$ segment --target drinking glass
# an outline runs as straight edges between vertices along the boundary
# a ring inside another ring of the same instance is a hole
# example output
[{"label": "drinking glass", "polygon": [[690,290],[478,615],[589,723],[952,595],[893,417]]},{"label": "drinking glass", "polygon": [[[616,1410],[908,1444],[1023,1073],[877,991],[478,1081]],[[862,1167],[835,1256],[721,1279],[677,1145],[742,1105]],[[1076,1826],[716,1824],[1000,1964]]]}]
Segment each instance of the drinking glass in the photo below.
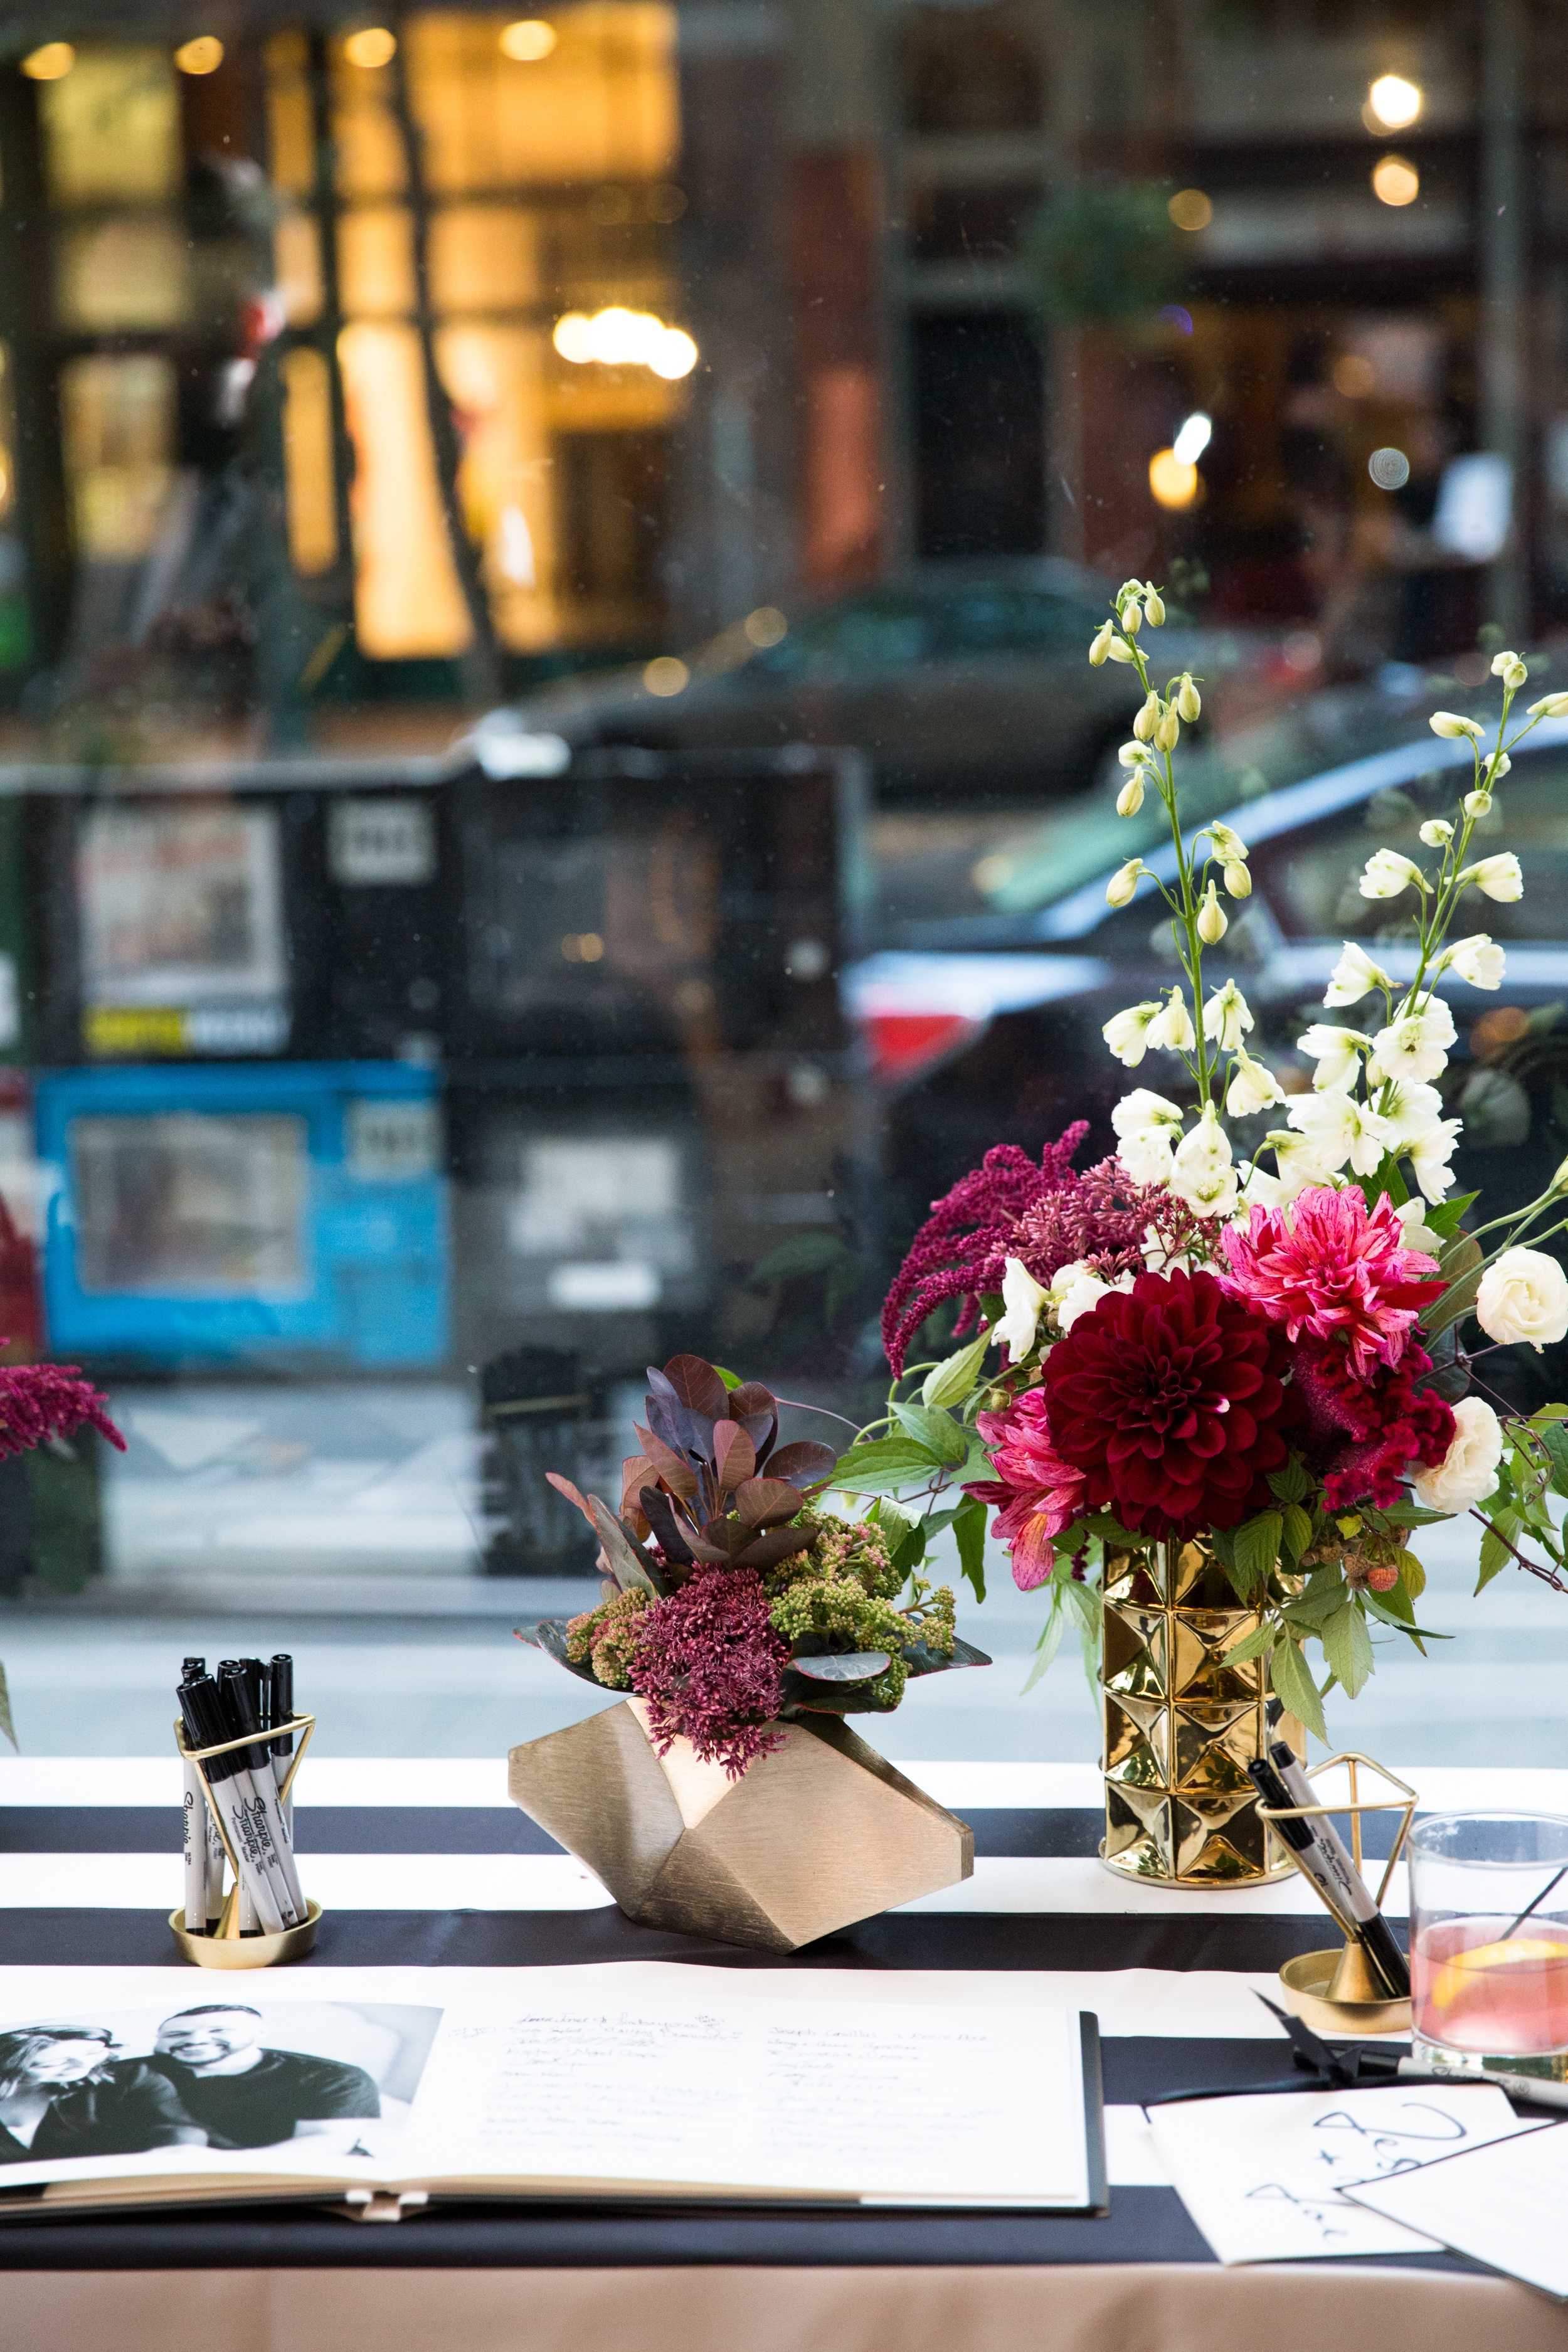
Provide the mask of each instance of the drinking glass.
[{"label": "drinking glass", "polygon": [[1443,2066],[1518,2063],[1524,2072],[1568,2074],[1568,1820],[1500,1811],[1432,1817],[1417,1824],[1409,1840],[1411,1905],[1410,1940],[1414,2053]]}]

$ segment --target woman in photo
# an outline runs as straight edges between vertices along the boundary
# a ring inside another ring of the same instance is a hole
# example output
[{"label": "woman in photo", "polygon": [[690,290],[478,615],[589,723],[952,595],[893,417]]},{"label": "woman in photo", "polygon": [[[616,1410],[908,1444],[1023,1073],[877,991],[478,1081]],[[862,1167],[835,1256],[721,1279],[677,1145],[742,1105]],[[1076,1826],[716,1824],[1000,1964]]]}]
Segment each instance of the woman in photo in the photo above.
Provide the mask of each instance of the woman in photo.
[{"label": "woman in photo", "polygon": [[206,2134],[184,2111],[169,2080],[141,2059],[117,2059],[112,2034],[106,2028],[73,2025],[26,2027],[0,2032],[0,2165],[132,2153],[171,2145],[205,2145]]}]

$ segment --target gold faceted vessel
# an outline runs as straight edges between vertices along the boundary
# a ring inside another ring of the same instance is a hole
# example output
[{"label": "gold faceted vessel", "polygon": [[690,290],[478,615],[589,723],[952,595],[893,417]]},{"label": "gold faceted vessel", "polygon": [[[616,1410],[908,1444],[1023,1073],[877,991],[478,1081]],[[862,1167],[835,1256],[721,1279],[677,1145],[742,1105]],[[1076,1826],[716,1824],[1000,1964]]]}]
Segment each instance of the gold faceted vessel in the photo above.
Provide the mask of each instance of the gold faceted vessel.
[{"label": "gold faceted vessel", "polygon": [[1130,1550],[1106,1549],[1101,1659],[1107,1829],[1100,1856],[1109,1868],[1148,1884],[1208,1888],[1253,1885],[1289,1874],[1291,1864],[1277,1835],[1258,1815],[1257,1793],[1246,1769],[1272,1735],[1302,1750],[1301,1727],[1289,1716],[1270,1736],[1264,1709],[1269,1695],[1264,1659],[1232,1662],[1230,1654],[1261,1625],[1258,1612],[1237,1605],[1235,1591],[1205,1539]]},{"label": "gold faceted vessel", "polygon": [[661,1759],[649,1739],[643,1703],[635,1698],[510,1752],[509,1791],[518,1805],[595,1874],[628,1916],[640,1923],[783,1954],[883,1910],[972,1876],[973,1832],[913,1785],[836,1717],[778,1723],[781,1744],[732,1780],[679,1738]]}]

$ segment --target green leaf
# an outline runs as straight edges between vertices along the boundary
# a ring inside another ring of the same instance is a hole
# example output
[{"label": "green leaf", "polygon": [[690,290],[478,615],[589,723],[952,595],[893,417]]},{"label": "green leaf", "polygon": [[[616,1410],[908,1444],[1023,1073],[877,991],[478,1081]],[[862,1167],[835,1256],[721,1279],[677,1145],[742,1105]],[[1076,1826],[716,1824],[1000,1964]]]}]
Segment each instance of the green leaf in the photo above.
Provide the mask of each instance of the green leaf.
[{"label": "green leaf", "polygon": [[1370,1209],[1380,1196],[1385,1194],[1393,1201],[1395,1206],[1403,1205],[1409,1198],[1408,1191],[1399,1171],[1395,1158],[1386,1152],[1371,1177],[1362,1180],[1360,1187]]},{"label": "green leaf", "polygon": [[1354,1698],[1373,1671],[1374,1658],[1371,1638],[1362,1611],[1351,1600],[1327,1619],[1319,1632],[1325,1654],[1335,1677],[1349,1696]]},{"label": "green leaf", "polygon": [[1538,1429],[1537,1434],[1551,1464],[1551,1485],[1552,1491],[1561,1496],[1568,1496],[1568,1427],[1561,1421],[1554,1419],[1543,1423]]},{"label": "green leaf", "polygon": [[904,1437],[886,1439],[853,1447],[837,1462],[827,1484],[847,1492],[881,1496],[893,1494],[901,1486],[929,1480],[943,1465],[928,1448]]},{"label": "green leaf", "polygon": [[1119,1548],[1137,1549],[1151,1547],[1156,1539],[1152,1535],[1128,1530],[1111,1514],[1097,1512],[1089,1515],[1084,1523],[1091,1535],[1103,1542]]},{"label": "green leaf", "polygon": [[1464,1213],[1479,1196],[1476,1192],[1452,1197],[1441,1203],[1426,1205],[1423,1214],[1423,1223],[1444,1239],[1449,1238],[1456,1233]]},{"label": "green leaf", "polygon": [[962,1573],[973,1588],[977,1602],[984,1602],[986,1594],[984,1560],[986,1528],[986,1507],[975,1498],[972,1499],[954,1515],[952,1524]]},{"label": "green leaf", "polygon": [[1237,1528],[1235,1546],[1236,1569],[1232,1575],[1239,1591],[1249,1591],[1273,1570],[1279,1557],[1283,1531],[1283,1515],[1279,1510],[1269,1508],[1258,1513]]},{"label": "green leaf", "polygon": [[1326,1726],[1319,1695],[1300,1645],[1288,1638],[1278,1644],[1270,1655],[1268,1670],[1271,1688],[1289,1714],[1295,1717],[1321,1741],[1327,1742]]},{"label": "green leaf", "polygon": [[[1511,1561],[1513,1556],[1508,1545],[1518,1533],[1518,1525],[1510,1514],[1502,1514],[1496,1522],[1489,1524],[1480,1546],[1479,1580],[1476,1590],[1478,1593]],[[1510,1541],[1504,1540],[1505,1532]]]},{"label": "green leaf", "polygon": [[1426,1508],[1413,1503],[1397,1503],[1386,1507],[1380,1516],[1392,1527],[1413,1528],[1440,1523],[1451,1517],[1453,1514]]},{"label": "green leaf", "polygon": [[912,1441],[925,1447],[945,1466],[954,1466],[965,1461],[970,1450],[971,1435],[947,1413],[919,1403],[894,1402],[890,1411]]},{"label": "green leaf", "polygon": [[1424,1330],[1430,1339],[1472,1311],[1485,1261],[1479,1244],[1469,1235],[1458,1231],[1440,1255],[1439,1268],[1450,1286],[1434,1304],[1423,1311],[1421,1320]]},{"label": "green leaf", "polygon": [[841,1265],[852,1254],[837,1233],[820,1231],[795,1235],[763,1258],[754,1268],[751,1279],[755,1284],[781,1281],[829,1271]]},{"label": "green leaf", "polygon": [[1036,1648],[1033,1664],[1020,1695],[1027,1695],[1041,1680],[1053,1662],[1059,1648],[1066,1624],[1066,1615],[1060,1601],[1060,1588],[1056,1586],[1053,1590],[1052,1605],[1043,1625]]},{"label": "green leaf", "polygon": [[1419,1598],[1426,1590],[1427,1579],[1424,1565],[1415,1554],[1406,1549],[1402,1549],[1398,1557],[1401,1581],[1400,1590],[1413,1601]]},{"label": "green leaf", "polygon": [[921,1401],[928,1407],[940,1409],[963,1403],[977,1382],[980,1367],[991,1341],[990,1332],[983,1330],[974,1340],[929,1372],[921,1387]]},{"label": "green leaf", "polygon": [[732,1391],[744,1384],[741,1376],[721,1366],[716,1365],[712,1367],[727,1390]]},{"label": "green leaf", "polygon": [[1225,1664],[1228,1665],[1244,1663],[1271,1651],[1280,1637],[1278,1628],[1266,1621],[1225,1654]]},{"label": "green leaf", "polygon": [[868,1516],[868,1523],[876,1526],[887,1539],[890,1552],[895,1552],[921,1522],[889,1497],[883,1497],[872,1505]]},{"label": "green leaf", "polygon": [[0,1664],[0,1731],[16,1749],[19,1745],[16,1740],[4,1668]]},{"label": "green leaf", "polygon": [[1291,1559],[1298,1561],[1310,1546],[1312,1538],[1313,1526],[1311,1516],[1297,1502],[1289,1502],[1282,1515],[1284,1545]]},{"label": "green leaf", "polygon": [[1311,1491],[1312,1483],[1299,1457],[1292,1453],[1283,1469],[1268,1474],[1268,1484],[1275,1496],[1283,1503],[1303,1503]]}]

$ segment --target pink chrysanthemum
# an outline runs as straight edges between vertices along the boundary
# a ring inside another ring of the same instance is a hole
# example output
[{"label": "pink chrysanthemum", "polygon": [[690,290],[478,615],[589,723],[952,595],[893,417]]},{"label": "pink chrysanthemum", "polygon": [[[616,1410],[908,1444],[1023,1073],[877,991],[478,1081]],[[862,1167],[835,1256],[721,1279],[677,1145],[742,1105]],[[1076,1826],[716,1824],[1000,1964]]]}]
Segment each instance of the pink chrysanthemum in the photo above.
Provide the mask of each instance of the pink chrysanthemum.
[{"label": "pink chrysanthemum", "polygon": [[711,1568],[693,1574],[678,1591],[655,1601],[636,1622],[636,1646],[630,1667],[631,1687],[647,1705],[654,1744],[662,1756],[679,1736],[688,1738],[700,1760],[721,1762],[731,1779],[738,1778],[753,1759],[780,1744],[772,1724],[784,1697],[783,1674],[790,1654],[788,1645],[772,1626],[768,1601],[753,1570]]},{"label": "pink chrysanthemum", "polygon": [[968,1486],[966,1491],[986,1504],[1001,1507],[994,1532],[1011,1549],[1014,1581],[1021,1591],[1033,1590],[1049,1579],[1054,1562],[1053,1538],[1083,1513],[1084,1474],[1058,1457],[1051,1444],[1046,1421],[1046,1398],[1041,1391],[1033,1391],[1020,1397],[1005,1412],[978,1414],[977,1427],[999,1476],[994,1480]]},{"label": "pink chrysanthemum", "polygon": [[1231,1271],[1226,1286],[1284,1328],[1292,1342],[1302,1335],[1345,1348],[1354,1375],[1364,1379],[1377,1363],[1396,1365],[1422,1309],[1441,1293],[1436,1261],[1405,1245],[1403,1228],[1386,1194],[1369,1212],[1360,1189],[1319,1185],[1304,1190],[1291,1205],[1275,1210],[1254,1208],[1246,1232],[1233,1226],[1225,1233],[1221,1244]]}]

